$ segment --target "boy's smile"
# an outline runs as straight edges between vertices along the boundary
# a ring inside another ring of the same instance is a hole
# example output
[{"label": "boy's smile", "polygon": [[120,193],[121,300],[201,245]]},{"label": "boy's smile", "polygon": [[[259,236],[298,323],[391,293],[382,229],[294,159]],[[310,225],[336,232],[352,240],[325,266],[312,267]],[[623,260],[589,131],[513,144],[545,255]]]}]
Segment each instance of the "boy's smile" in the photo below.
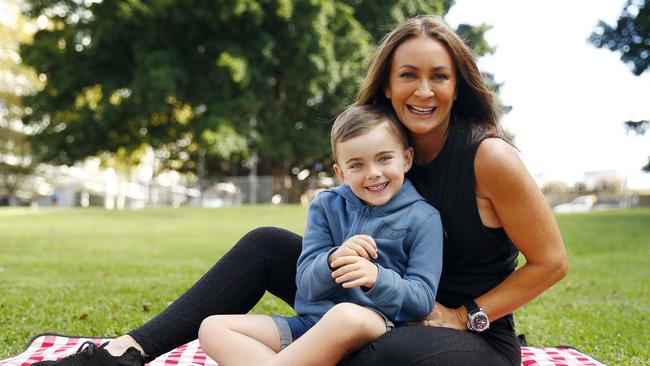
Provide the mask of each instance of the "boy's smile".
[{"label": "boy's smile", "polygon": [[369,206],[378,206],[387,203],[402,187],[404,180],[404,174],[411,166],[413,152],[411,148],[405,149],[388,127],[387,123],[382,123],[368,132],[345,141],[338,142],[336,159],[338,163],[333,166],[338,177],[348,185],[356,196]]}]

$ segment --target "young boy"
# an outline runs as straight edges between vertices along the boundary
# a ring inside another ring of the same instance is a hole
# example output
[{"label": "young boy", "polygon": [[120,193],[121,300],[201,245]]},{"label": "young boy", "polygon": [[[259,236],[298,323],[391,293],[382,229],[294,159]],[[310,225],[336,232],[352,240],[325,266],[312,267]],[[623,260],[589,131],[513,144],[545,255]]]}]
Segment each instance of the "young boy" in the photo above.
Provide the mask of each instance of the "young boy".
[{"label": "young boy", "polygon": [[331,130],[331,143],[335,160],[334,171],[344,184],[320,193],[310,207],[296,279],[297,291],[294,307],[297,315],[292,317],[253,315],[215,315],[204,320],[199,331],[200,345],[207,354],[224,366],[247,365],[334,365],[347,354],[374,340],[394,326],[425,318],[432,310],[442,267],[442,227],[438,211],[426,203],[404,175],[412,165],[413,154],[402,126],[390,109],[377,105],[351,107],[339,115]]}]

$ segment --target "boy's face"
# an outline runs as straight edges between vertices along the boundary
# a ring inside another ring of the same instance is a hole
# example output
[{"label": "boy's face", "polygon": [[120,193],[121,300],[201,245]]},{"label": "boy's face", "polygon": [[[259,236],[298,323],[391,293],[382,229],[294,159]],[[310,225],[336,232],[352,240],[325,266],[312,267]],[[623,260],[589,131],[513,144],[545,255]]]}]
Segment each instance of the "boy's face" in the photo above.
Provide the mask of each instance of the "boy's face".
[{"label": "boy's face", "polygon": [[343,142],[338,142],[336,149],[337,153],[334,169],[338,177],[349,185],[354,194],[368,205],[373,207],[385,204],[401,189],[404,181],[404,173],[410,169],[412,162],[413,152],[412,148],[405,149],[399,141],[390,131],[386,123],[382,123],[366,133],[355,137]]}]

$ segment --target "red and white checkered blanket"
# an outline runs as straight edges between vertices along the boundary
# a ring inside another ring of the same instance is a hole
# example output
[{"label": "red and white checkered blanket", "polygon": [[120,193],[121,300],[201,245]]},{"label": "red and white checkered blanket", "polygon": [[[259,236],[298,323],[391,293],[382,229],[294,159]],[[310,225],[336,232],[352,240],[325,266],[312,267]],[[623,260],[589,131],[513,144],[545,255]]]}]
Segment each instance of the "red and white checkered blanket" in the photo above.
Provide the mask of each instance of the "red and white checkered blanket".
[{"label": "red and white checkered blanket", "polygon": [[[82,343],[89,340],[99,345],[111,339],[109,338],[71,337],[52,334],[43,334],[34,338],[23,352],[15,356],[0,361],[0,366],[27,366],[36,361],[59,359],[75,352]],[[544,348],[522,347],[522,366],[604,366],[604,364],[587,355],[568,347],[548,347]],[[217,362],[206,356],[196,340],[177,348],[155,359],[148,366],[190,365],[197,366],[218,366]]]}]

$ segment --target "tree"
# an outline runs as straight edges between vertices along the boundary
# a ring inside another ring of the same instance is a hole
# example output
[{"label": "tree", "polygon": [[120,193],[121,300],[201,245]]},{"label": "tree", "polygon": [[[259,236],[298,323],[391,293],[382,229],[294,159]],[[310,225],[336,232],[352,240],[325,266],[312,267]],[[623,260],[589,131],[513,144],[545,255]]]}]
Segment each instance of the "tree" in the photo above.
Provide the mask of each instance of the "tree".
[{"label": "tree", "polygon": [[21,58],[18,52],[20,42],[29,42],[33,34],[33,25],[21,14],[22,1],[5,0],[3,4],[4,21],[0,22],[0,193],[10,198],[14,197],[19,189],[23,187],[25,179],[31,174],[35,166],[26,134],[28,130],[23,125],[21,120],[24,115],[29,114],[31,110],[22,106],[21,97],[37,91],[42,84],[33,70],[21,64]]},{"label": "tree", "polygon": [[614,27],[600,20],[594,31],[588,39],[598,48],[606,48],[612,51],[619,51],[621,54],[621,60],[630,66],[632,72],[636,75],[640,75],[648,70],[650,66],[650,8],[649,4],[650,0],[628,0],[619,18],[615,27]]},{"label": "tree", "polygon": [[135,152],[143,143],[169,151],[171,162],[181,162],[173,168],[195,169],[194,158],[202,151],[213,157],[245,156],[249,147],[258,150],[267,171],[285,163],[312,157],[315,151],[327,151],[325,142],[316,136],[326,136],[329,118],[349,100],[362,72],[362,61],[369,52],[369,36],[353,17],[350,6],[326,1],[241,1],[236,3],[185,1],[128,1],[92,2],[42,0],[33,2],[29,15],[49,19],[49,27],[37,33],[33,44],[24,46],[22,53],[26,62],[49,78],[44,91],[26,101],[35,111],[27,121],[41,129],[35,139],[40,147],[39,154],[53,163],[71,163],[84,157],[122,148]]},{"label": "tree", "polygon": [[[33,139],[39,147],[38,155],[51,162],[69,164],[88,156],[120,151],[137,151],[144,144],[166,153],[168,165],[175,169],[196,171],[199,157],[205,157],[208,173],[245,173],[240,162],[254,152],[260,157],[259,174],[286,174],[292,167],[309,168],[330,164],[328,133],[333,117],[352,101],[365,71],[365,65],[374,43],[385,32],[384,25],[390,27],[408,17],[423,12],[444,15],[453,2],[449,0],[424,1],[398,0],[378,2],[362,0],[333,1],[325,0],[245,0],[226,2],[116,0],[112,1],[32,0],[28,15],[48,23],[46,27],[37,33],[33,43],[22,48],[24,61],[48,78],[45,90],[25,100],[34,111],[26,120],[40,131]],[[463,30],[481,54],[490,50],[482,36],[486,28],[463,26]]]},{"label": "tree", "polygon": [[[629,120],[629,121],[624,122],[627,131],[632,132],[637,135],[641,135],[645,134],[647,130],[650,125],[650,121],[646,120],[642,120],[636,121]],[[644,170],[642,171],[650,172],[650,157],[648,157],[648,163],[640,169]]]},{"label": "tree", "polygon": [[[607,48],[612,51],[620,51],[622,61],[629,65],[633,73],[638,76],[650,69],[650,0],[628,0],[614,28],[600,20],[595,30],[588,39],[598,48]],[[625,121],[626,129],[640,135],[645,134],[649,121]],[[647,164],[641,169],[650,173],[650,156]]]},{"label": "tree", "polygon": [[601,194],[605,194],[616,195],[620,194],[624,191],[625,187],[625,182],[622,177],[614,176],[605,176],[597,178],[594,184],[594,191]]}]

